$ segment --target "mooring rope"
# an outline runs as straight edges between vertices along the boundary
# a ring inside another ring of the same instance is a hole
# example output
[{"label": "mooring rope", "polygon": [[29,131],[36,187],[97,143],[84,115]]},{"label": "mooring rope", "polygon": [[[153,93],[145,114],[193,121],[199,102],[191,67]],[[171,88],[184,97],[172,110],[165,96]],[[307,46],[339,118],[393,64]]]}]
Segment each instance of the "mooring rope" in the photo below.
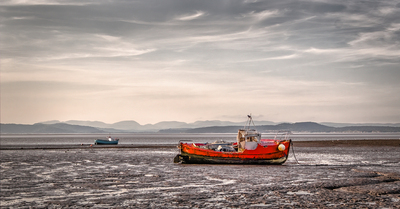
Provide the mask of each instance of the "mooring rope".
[{"label": "mooring rope", "polygon": [[297,159],[295,155],[293,143],[294,142],[290,141],[292,149],[293,155],[298,165],[299,164],[300,164]]}]

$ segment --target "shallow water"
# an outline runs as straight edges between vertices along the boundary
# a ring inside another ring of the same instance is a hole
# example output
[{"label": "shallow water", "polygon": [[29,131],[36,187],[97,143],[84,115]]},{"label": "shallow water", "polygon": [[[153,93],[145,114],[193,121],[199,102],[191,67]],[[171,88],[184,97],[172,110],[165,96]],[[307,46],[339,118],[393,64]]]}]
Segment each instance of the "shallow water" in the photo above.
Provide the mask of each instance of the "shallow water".
[{"label": "shallow water", "polygon": [[248,208],[261,207],[278,208],[282,207],[309,208],[341,207],[346,208],[377,208],[398,208],[400,201],[400,161],[399,157],[400,147],[295,147],[296,157],[300,164],[297,164],[292,151],[287,162],[283,166],[253,165],[195,165],[173,164],[173,158],[179,151],[171,148],[147,149],[105,149],[9,150],[2,150],[0,162],[1,185],[0,202],[1,207],[19,208],[24,207],[84,207],[107,208],[125,207],[140,208]]},{"label": "shallow water", "polygon": [[[105,134],[27,134],[2,134],[0,140],[0,145],[68,145],[93,144],[95,139],[105,139],[109,136]],[[144,145],[149,144],[153,145],[160,144],[177,144],[181,140],[189,140],[202,143],[209,142],[213,142],[217,140],[236,141],[236,134],[164,134],[150,133],[146,134],[140,133],[134,133],[132,134],[113,134],[112,137],[120,139],[119,144],[128,145],[134,144],[135,145]],[[400,133],[374,133],[352,134],[331,134],[323,133],[307,134],[295,133],[289,137],[294,141],[314,141],[337,140],[347,140],[370,139],[400,139]],[[262,138],[274,138],[275,134],[264,133]]]}]

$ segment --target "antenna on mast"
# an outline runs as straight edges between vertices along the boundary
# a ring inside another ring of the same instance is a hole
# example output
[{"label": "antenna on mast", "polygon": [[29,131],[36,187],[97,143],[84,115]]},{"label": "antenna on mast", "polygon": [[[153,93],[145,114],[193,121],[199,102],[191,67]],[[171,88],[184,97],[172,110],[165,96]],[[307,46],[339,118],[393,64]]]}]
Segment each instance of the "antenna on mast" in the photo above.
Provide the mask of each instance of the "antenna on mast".
[{"label": "antenna on mast", "polygon": [[254,127],[255,126],[254,122],[252,118],[251,114],[246,116],[248,116],[248,118],[244,128],[245,130],[247,126],[247,130],[249,130],[252,123]]}]

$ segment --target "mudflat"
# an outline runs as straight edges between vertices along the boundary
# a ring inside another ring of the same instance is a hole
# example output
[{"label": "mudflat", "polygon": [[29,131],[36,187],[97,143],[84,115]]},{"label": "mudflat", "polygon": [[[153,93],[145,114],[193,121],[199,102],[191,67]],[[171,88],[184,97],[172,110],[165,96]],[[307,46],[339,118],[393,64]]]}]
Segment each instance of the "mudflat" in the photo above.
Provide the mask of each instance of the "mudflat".
[{"label": "mudflat", "polygon": [[400,140],[395,140],[363,142],[350,141],[348,142],[294,142],[287,163],[280,165],[212,165],[174,164],[173,159],[178,152],[176,146],[116,146],[112,147],[81,145],[74,146],[22,147],[1,147],[0,169],[1,179],[0,208],[57,208],[76,207],[113,208],[293,208],[400,208]]}]

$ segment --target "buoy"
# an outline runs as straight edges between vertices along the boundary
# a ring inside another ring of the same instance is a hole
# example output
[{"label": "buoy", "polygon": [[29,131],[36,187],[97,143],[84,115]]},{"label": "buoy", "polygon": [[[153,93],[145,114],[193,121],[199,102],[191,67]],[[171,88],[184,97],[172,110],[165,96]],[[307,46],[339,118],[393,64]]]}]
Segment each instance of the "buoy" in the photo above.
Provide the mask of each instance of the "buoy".
[{"label": "buoy", "polygon": [[280,151],[284,151],[286,149],[285,145],[281,144],[278,146],[278,150]]},{"label": "buoy", "polygon": [[90,148],[91,147],[94,145],[90,144]]}]

